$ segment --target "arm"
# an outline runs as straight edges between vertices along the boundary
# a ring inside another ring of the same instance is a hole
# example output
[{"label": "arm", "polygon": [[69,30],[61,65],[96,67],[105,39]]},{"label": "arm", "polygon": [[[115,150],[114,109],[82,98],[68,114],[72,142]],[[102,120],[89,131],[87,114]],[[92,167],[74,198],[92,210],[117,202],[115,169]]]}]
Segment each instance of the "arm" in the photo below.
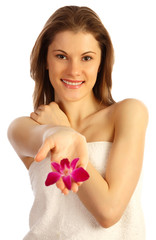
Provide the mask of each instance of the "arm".
[{"label": "arm", "polygon": [[[86,168],[88,161],[88,154],[86,141],[84,136],[83,136],[68,126],[64,126],[67,124],[67,117],[63,124],[63,112],[58,111],[62,117],[59,121],[54,118],[51,119],[51,124],[47,124],[41,125],[32,119],[28,117],[24,117],[20,118],[14,120],[9,127],[8,132],[8,137],[11,143],[18,155],[22,160],[28,169],[30,165],[34,160],[38,161],[42,161],[45,157],[46,158],[49,152],[51,153],[51,161],[59,162],[62,158],[68,158],[71,162],[75,158],[79,157],[80,159],[77,165]],[[60,189],[66,194],[68,193],[68,189],[66,189],[64,183],[60,180],[57,184]],[[78,189],[79,183],[72,183],[72,190],[76,193]],[[37,120],[40,115],[40,113],[39,116],[35,116]]]},{"label": "arm", "polygon": [[64,112],[60,109],[57,103],[53,102],[52,102],[48,105],[40,105],[36,111],[31,113],[30,116],[31,118],[39,124],[43,125],[44,124],[50,124],[62,126],[66,126],[71,127],[71,126],[67,117]]},{"label": "arm", "polygon": [[109,157],[106,172],[104,178],[97,172],[90,162],[88,163],[87,170],[90,175],[90,179],[86,182],[79,188],[78,195],[80,199],[86,207],[94,216],[101,225],[106,228],[111,226],[117,222],[121,217],[134,191],[138,181],[140,174],[142,166],[144,146],[145,135],[148,119],[148,115],[147,110],[143,104],[136,100],[126,100],[116,104],[114,118],[115,132],[115,136],[111,151]]},{"label": "arm", "polygon": [[[30,165],[37,153],[43,142],[43,137],[47,131],[51,131],[52,127],[61,126],[66,126],[70,127],[69,121],[68,120],[65,114],[61,111],[60,110],[58,106],[55,102],[53,102],[48,105],[43,105],[38,108],[36,113],[31,113],[31,118],[27,117],[22,117],[14,120],[10,125],[8,129],[8,137],[10,141],[16,152],[21,159],[24,163],[28,169]],[[39,121],[42,121],[42,126],[41,126]],[[48,122],[47,119],[51,119]],[[46,123],[45,121],[46,118]]]},{"label": "arm", "polygon": [[8,129],[8,138],[14,149],[18,155],[24,163],[27,168],[29,168],[30,163],[34,160],[34,158],[43,142],[43,136],[46,130],[50,129],[52,127],[49,125],[39,125],[39,124],[28,117],[22,117],[15,119],[10,125]]},{"label": "arm", "polygon": [[125,101],[118,103],[116,107],[114,119],[115,125],[115,136],[114,140],[109,157],[107,166],[104,178],[97,172],[93,166],[89,162],[87,169],[90,175],[90,179],[86,182],[79,188],[78,195],[80,199],[87,208],[94,216],[101,225],[106,228],[111,226],[117,222],[121,217],[134,191],[138,181],[142,167],[144,147],[145,135],[148,119],[148,114],[146,109],[143,104],[136,100],[125,100]]}]

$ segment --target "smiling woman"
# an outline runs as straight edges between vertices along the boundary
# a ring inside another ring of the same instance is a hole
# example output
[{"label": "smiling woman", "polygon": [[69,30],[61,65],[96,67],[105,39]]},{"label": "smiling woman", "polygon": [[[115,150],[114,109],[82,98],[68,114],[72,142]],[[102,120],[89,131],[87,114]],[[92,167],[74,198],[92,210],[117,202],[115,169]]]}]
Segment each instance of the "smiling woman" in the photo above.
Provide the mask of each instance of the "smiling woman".
[{"label": "smiling woman", "polygon": [[[92,90],[96,82],[97,74],[99,70],[101,59],[101,50],[99,45],[93,35],[89,33],[85,33],[81,31],[77,32],[69,31],[64,31],[57,34],[56,35],[52,43],[48,46],[47,61],[47,68],[49,72],[49,78],[52,85],[54,89],[55,95],[55,102],[59,103],[63,101],[75,101],[87,97],[88,99],[88,94],[92,96],[93,92]],[[70,91],[74,89],[76,91]]]},{"label": "smiling woman", "polygon": [[[111,95],[112,78],[111,77],[114,60],[114,52],[111,40],[109,35],[106,29],[99,18],[96,13],[87,7],[82,7],[70,6],[66,8],[63,7],[57,10],[48,20],[45,25],[36,42],[31,54],[31,77],[35,80],[34,101],[34,106],[36,110],[40,104],[48,104],[52,101],[54,101],[54,90],[50,83],[49,78],[49,74],[46,67],[47,65],[47,53],[51,44],[53,45],[54,39],[56,45],[53,50],[60,50],[57,55],[58,58],[65,59],[68,57],[68,48],[72,48],[70,49],[76,51],[80,43],[77,38],[77,34],[79,31],[79,39],[84,41],[78,54],[83,54],[82,59],[88,60],[88,51],[94,51],[92,44],[90,41],[91,39],[95,46],[101,49],[101,60],[97,75],[96,82],[93,91],[95,95],[98,100],[103,102],[103,103],[108,106],[115,102],[114,101]],[[64,46],[62,44],[62,38],[60,37],[58,46],[56,43],[56,36],[57,38],[66,31],[71,36],[64,36],[63,44],[64,42]],[[90,53],[92,56],[89,55],[89,60],[95,53]],[[62,47],[67,47],[67,49]]]},{"label": "smiling woman", "polygon": [[[49,18],[37,40],[31,54],[31,75],[35,82],[34,99],[34,110],[29,117],[22,117],[14,120],[8,130],[8,137],[15,150],[29,171],[32,187],[35,197],[34,203],[30,215],[30,230],[23,240],[47,239],[76,240],[94,240],[98,239],[121,240],[145,240],[144,220],[140,203],[141,177],[146,129],[148,121],[148,112],[143,103],[135,99],[126,99],[117,103],[113,99],[111,94],[112,80],[111,76],[114,60],[114,53],[110,37],[98,16],[90,9],[86,7],[68,6],[59,9]],[[49,173],[52,167],[53,172]]]}]

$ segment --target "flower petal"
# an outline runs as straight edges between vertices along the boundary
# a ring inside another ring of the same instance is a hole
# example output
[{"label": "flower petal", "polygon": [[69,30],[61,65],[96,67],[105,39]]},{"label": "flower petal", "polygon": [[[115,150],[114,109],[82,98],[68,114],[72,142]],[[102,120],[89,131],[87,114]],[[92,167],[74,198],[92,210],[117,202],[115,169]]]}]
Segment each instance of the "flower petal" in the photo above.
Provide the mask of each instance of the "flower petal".
[{"label": "flower petal", "polygon": [[63,176],[62,178],[64,183],[67,188],[67,189],[71,190],[71,179],[70,175],[66,176]]},{"label": "flower petal", "polygon": [[76,158],[72,160],[71,164],[71,168],[74,170],[78,161],[79,161],[79,158]]},{"label": "flower petal", "polygon": [[70,163],[68,159],[66,158],[64,159],[62,159],[60,163],[61,167],[61,170],[64,170],[66,166],[69,170],[70,168]]},{"label": "flower petal", "polygon": [[79,168],[78,168],[74,170],[73,171],[71,174],[72,177],[75,182],[81,182],[86,181],[89,177],[89,176],[88,172],[81,167]]},{"label": "flower petal", "polygon": [[60,179],[61,175],[60,173],[56,172],[50,172],[47,177],[46,181],[45,182],[46,187],[47,186],[51,185],[55,183]]},{"label": "flower petal", "polygon": [[61,173],[60,170],[61,172],[61,168],[60,164],[56,163],[57,162],[52,162],[51,164],[56,171],[60,173]]}]

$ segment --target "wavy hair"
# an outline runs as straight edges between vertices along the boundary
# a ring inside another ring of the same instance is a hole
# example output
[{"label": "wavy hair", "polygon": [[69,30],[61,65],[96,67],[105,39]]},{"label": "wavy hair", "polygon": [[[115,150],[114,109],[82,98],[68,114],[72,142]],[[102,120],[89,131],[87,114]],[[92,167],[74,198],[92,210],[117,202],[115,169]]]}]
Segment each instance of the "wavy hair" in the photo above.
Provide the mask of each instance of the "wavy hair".
[{"label": "wavy hair", "polygon": [[81,31],[91,33],[95,38],[98,42],[101,50],[102,56],[101,58],[100,69],[98,73],[96,82],[93,88],[94,95],[98,100],[108,106],[115,102],[112,97],[111,93],[112,83],[112,72],[114,61],[114,51],[112,43],[108,32],[101,21],[97,14],[91,9],[87,7],[71,6],[66,6],[60,8],[53,13],[46,23],[43,29],[39,35],[32,50],[30,58],[30,74],[35,83],[33,98],[34,108],[36,110],[40,104],[48,104],[52,101],[54,101],[54,91],[53,87],[50,82],[49,77],[48,70],[46,69],[47,61],[47,54],[49,45],[51,44],[56,34],[62,31],[68,30],[76,32]]}]

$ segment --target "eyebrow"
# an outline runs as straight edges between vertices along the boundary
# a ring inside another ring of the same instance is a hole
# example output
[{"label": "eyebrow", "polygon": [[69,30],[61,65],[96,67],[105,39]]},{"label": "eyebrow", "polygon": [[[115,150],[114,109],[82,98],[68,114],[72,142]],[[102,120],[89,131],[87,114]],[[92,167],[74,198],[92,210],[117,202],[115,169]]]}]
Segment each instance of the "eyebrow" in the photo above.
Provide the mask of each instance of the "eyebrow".
[{"label": "eyebrow", "polygon": [[[81,54],[82,56],[90,53],[96,54],[97,53],[92,51],[89,51],[85,52]],[[55,49],[57,50],[53,50],[53,52],[58,51],[59,51],[67,55],[68,55],[65,51],[60,49]]]}]

